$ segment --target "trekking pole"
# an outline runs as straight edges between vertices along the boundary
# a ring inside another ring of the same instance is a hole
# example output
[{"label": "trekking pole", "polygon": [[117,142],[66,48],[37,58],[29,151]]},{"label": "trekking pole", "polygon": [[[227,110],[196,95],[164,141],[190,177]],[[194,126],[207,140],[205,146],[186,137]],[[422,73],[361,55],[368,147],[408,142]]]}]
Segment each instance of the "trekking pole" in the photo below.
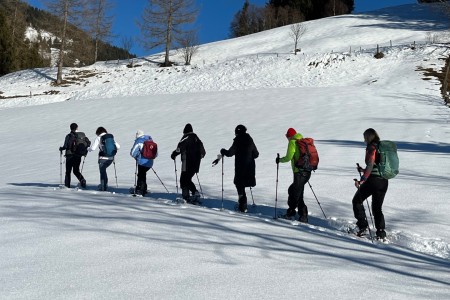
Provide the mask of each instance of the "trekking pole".
[{"label": "trekking pole", "polygon": [[[278,183],[279,167],[279,161],[277,164],[276,181],[276,186],[275,203],[275,212],[274,219],[277,219],[277,197]],[[281,154],[277,153],[277,160],[278,158],[277,162],[279,159],[280,155]]]},{"label": "trekking pole", "polygon": [[[375,226],[371,211],[369,202],[368,198],[364,199],[367,200],[367,204],[369,212],[370,218],[371,216],[371,221],[374,228],[375,228]],[[360,169],[361,168],[358,162],[357,164],[358,170],[360,177],[360,179],[362,175]]]},{"label": "trekking pole", "polygon": [[62,151],[60,151],[60,186],[62,186]]},{"label": "trekking pole", "polygon": [[136,161],[135,175],[134,186],[134,195],[136,195],[137,181],[138,164],[138,163],[137,159]]},{"label": "trekking pole", "polygon": [[83,160],[82,165],[80,172],[80,174],[82,174],[84,166],[86,156],[83,156]]},{"label": "trekking pole", "polygon": [[196,173],[197,178],[201,194],[202,194],[202,198],[204,199],[204,195],[202,189],[201,182],[200,184],[198,173]]},{"label": "trekking pole", "polygon": [[326,220],[327,218],[325,214],[323,209],[313,189],[311,184],[310,184],[308,180],[309,187],[310,187],[315,198],[319,206],[322,211],[322,212],[324,216]]},{"label": "trekking pole", "polygon": [[[367,223],[368,225],[368,221],[367,217],[363,203],[366,200],[362,200],[362,196],[360,190],[360,186],[358,185],[357,187],[360,200],[360,201],[362,205],[365,217]],[[374,243],[372,233],[369,225],[368,227],[369,233],[372,243]],[[356,180],[355,178],[354,181],[358,182],[357,178]],[[369,203],[368,206],[369,208]]]},{"label": "trekking pole", "polygon": [[176,184],[177,198],[178,196],[178,191],[179,193],[178,188],[178,183],[177,170],[176,163],[176,159],[174,159],[175,174]]},{"label": "trekking pole", "polygon": [[169,192],[169,191],[164,184],[160,178],[157,174],[155,170],[152,168],[152,169],[154,173],[157,177],[166,190],[167,192],[168,194]]},{"label": "trekking pole", "polygon": [[224,159],[223,154],[221,159],[222,161],[222,198],[221,202],[222,206],[222,211],[224,208]]},{"label": "trekking pole", "polygon": [[251,205],[254,207],[257,205],[255,204],[253,195],[252,191],[252,187],[250,187],[250,190],[253,204]]},{"label": "trekking pole", "polygon": [[118,184],[117,175],[116,168],[115,159],[113,159],[114,168],[115,174],[116,184],[116,188],[118,188]]}]

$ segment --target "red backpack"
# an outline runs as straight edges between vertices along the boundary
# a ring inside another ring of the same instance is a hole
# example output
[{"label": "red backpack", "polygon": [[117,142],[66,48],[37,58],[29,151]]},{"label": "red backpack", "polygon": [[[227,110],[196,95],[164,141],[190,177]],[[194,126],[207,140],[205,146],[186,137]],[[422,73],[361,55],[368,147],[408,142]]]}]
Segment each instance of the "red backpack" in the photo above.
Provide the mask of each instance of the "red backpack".
[{"label": "red backpack", "polygon": [[147,140],[143,143],[143,147],[141,153],[143,158],[148,159],[155,159],[157,155],[157,144],[151,140]]},{"label": "red backpack", "polygon": [[296,141],[298,147],[300,151],[300,156],[298,160],[295,164],[297,168],[305,170],[310,171],[316,170],[318,166],[319,160],[318,152],[314,144],[314,140],[311,138],[303,138]]}]

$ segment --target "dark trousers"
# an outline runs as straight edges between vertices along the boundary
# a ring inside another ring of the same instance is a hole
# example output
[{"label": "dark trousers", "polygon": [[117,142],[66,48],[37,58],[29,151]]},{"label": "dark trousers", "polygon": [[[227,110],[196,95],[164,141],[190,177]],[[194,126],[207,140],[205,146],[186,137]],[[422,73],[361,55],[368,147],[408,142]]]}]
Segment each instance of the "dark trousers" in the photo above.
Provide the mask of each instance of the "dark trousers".
[{"label": "dark trousers", "polygon": [[289,211],[295,215],[295,210],[297,207],[299,216],[308,216],[308,211],[304,201],[304,186],[309,180],[311,176],[311,172],[304,171],[304,172],[293,173],[293,182],[288,189],[288,201]]},{"label": "dark trousers", "polygon": [[194,172],[182,171],[180,177],[180,184],[182,191],[182,196],[185,200],[189,198],[189,190],[194,195],[197,190],[195,185],[192,181],[192,179],[195,174]]},{"label": "dark trousers", "polygon": [[245,186],[236,186],[237,191],[238,195],[238,200],[239,210],[243,212],[247,209],[247,199],[245,190]]},{"label": "dark trousers", "polygon": [[100,177],[100,188],[98,188],[102,191],[106,191],[108,186],[108,178],[106,170],[113,162],[113,160],[103,159],[99,159],[98,161],[99,165]]},{"label": "dark trousers", "polygon": [[146,176],[149,169],[151,168],[139,165],[138,166],[137,183],[136,187],[136,191],[141,191],[143,195],[144,194],[146,193],[147,189]]},{"label": "dark trousers", "polygon": [[358,190],[355,194],[352,201],[353,207],[354,215],[357,220],[357,225],[360,229],[368,227],[368,222],[363,203],[369,196],[372,196],[372,210],[374,218],[375,226],[377,230],[385,230],[385,223],[384,216],[382,212],[382,207],[386,193],[388,188],[388,180],[378,176],[370,176],[366,182],[362,184]]},{"label": "dark trousers", "polygon": [[80,169],[81,157],[76,155],[68,155],[70,156],[66,156],[66,165],[65,182],[65,186],[70,188],[72,169],[74,174],[77,178],[80,181],[84,179],[80,171]]}]

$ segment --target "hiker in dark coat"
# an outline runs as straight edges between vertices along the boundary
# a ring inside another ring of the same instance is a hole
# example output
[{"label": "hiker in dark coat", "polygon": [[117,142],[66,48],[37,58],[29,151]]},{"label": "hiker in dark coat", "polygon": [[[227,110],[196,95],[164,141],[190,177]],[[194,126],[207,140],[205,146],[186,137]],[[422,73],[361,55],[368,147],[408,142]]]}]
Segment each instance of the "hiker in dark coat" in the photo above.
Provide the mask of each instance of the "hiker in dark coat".
[{"label": "hiker in dark coat", "polygon": [[[180,184],[182,191],[182,195],[183,199],[189,202],[192,200],[198,201],[200,197],[195,185],[192,181],[194,175],[199,172],[200,164],[201,160],[206,154],[202,141],[198,137],[193,131],[192,125],[188,123],[184,126],[183,135],[175,150],[171,153],[171,157],[174,161],[178,155],[181,154],[182,168],[180,178]],[[192,192],[193,199],[190,198],[189,192]]]},{"label": "hiker in dark coat", "polygon": [[234,181],[238,194],[239,211],[243,212],[247,212],[247,199],[245,189],[247,187],[253,187],[256,185],[255,170],[255,159],[260,155],[253,140],[250,135],[246,132],[247,130],[244,125],[238,125],[235,130],[236,137],[234,138],[232,146],[227,150],[222,148],[220,152],[223,156],[231,157],[235,155],[235,174]]},{"label": "hiker in dark coat", "polygon": [[87,155],[86,147],[90,147],[90,142],[83,132],[78,132],[78,125],[75,123],[71,123],[70,128],[71,132],[65,136],[64,145],[58,149],[61,153],[65,149],[66,167],[65,180],[64,185],[70,189],[71,175],[72,171],[79,181],[82,188],[86,188],[86,181],[82,175],[80,169],[81,157]]}]

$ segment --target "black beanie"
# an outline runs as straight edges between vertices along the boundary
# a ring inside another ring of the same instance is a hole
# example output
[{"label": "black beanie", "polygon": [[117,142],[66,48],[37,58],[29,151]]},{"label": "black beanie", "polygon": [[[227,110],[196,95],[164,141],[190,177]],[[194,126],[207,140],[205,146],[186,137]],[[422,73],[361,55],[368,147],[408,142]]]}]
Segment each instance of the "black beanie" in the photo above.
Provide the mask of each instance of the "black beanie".
[{"label": "black beanie", "polygon": [[246,133],[246,129],[247,130],[245,126],[240,124],[241,125],[239,125],[235,128],[235,132],[236,136],[238,134],[242,134]]},{"label": "black beanie", "polygon": [[78,126],[76,123],[72,123],[70,126],[71,131],[73,131],[77,130]]},{"label": "black beanie", "polygon": [[183,132],[183,134],[185,134],[193,132],[193,129],[191,124],[189,123],[185,125]]}]

